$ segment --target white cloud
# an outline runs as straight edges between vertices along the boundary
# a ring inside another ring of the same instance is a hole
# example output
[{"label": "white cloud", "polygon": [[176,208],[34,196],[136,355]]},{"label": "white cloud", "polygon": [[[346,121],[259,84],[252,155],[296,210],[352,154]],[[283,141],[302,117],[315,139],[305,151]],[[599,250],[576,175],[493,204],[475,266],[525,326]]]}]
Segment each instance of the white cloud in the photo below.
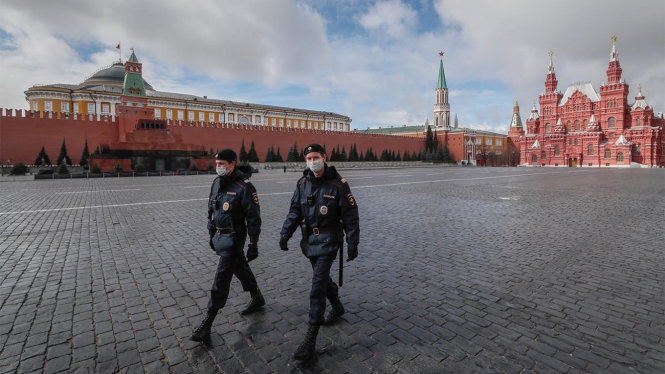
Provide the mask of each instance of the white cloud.
[{"label": "white cloud", "polygon": [[409,34],[411,29],[415,23],[417,16],[416,12],[411,8],[402,3],[400,0],[390,0],[378,2],[371,7],[368,12],[360,17],[360,24],[366,29],[372,31],[384,32],[389,36],[395,38],[403,37]]},{"label": "white cloud", "polygon": [[[102,2],[57,1],[37,2],[10,0],[0,4],[0,107],[26,107],[22,92],[35,83],[74,83],[117,58],[113,47],[121,39],[125,51],[132,45],[145,65],[145,79],[158,89],[234,100],[237,87],[250,83],[265,92],[246,100],[275,105],[288,91],[283,87],[296,87],[310,95],[290,98],[294,106],[333,111],[351,116],[356,127],[371,123],[420,124],[432,114],[439,59],[437,52],[444,49],[445,74],[450,91],[451,117],[457,112],[462,127],[473,124],[498,131],[507,131],[515,97],[521,102],[523,119],[543,90],[549,50],[553,51],[560,90],[579,80],[591,80],[596,89],[605,78],[612,35],[618,35],[618,50],[626,81],[631,85],[630,97],[635,96],[637,83],[642,83],[647,100],[657,111],[665,111],[665,22],[665,5],[656,0],[645,0],[634,4],[619,0],[561,1],[547,3],[529,0],[498,1],[486,0],[435,0],[432,5],[396,0],[375,2],[310,0],[311,7],[301,2],[308,0],[238,1],[197,0],[178,2],[109,0]],[[330,22],[342,20],[355,26],[351,33]],[[423,15],[423,8],[438,13],[438,23]],[[101,45],[108,48],[89,54],[80,50]]]},{"label": "white cloud", "polygon": [[[277,86],[285,82],[299,83],[330,60],[324,21],[321,16],[306,5],[297,3],[293,0],[269,1],[250,0],[238,2],[232,1],[199,0],[166,3],[155,0],[132,2],[121,0],[101,2],[80,2],[76,1],[41,2],[9,1],[0,6],[0,28],[13,43],[13,47],[0,49],[0,69],[12,75],[3,77],[0,99],[3,105],[18,105],[15,95],[35,83],[52,83],[56,80],[69,83],[80,81],[87,72],[111,63],[115,57],[113,48],[120,39],[125,52],[131,46],[135,48],[139,59],[146,64],[146,79],[160,90],[172,85],[174,79],[197,73],[221,81],[246,81]],[[71,45],[107,45],[111,57],[105,61],[98,61],[100,56],[107,56],[105,52],[84,61]]]}]

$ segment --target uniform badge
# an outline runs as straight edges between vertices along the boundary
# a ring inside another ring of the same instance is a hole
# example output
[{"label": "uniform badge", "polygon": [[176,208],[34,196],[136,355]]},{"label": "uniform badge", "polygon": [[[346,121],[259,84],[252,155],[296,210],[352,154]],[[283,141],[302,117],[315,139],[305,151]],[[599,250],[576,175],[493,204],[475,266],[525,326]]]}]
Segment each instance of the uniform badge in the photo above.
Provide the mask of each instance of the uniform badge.
[{"label": "uniform badge", "polygon": [[346,183],[347,182],[345,178],[341,178],[340,180],[342,183]]},{"label": "uniform badge", "polygon": [[335,195],[333,195],[323,194],[322,197],[328,199],[335,200]]},{"label": "uniform badge", "polygon": [[328,211],[328,207],[324,205],[320,207],[320,214],[322,215],[326,215]]},{"label": "uniform badge", "polygon": [[353,193],[349,193],[347,196],[348,201],[349,205],[354,206],[355,204],[355,200],[352,194]]},{"label": "uniform badge", "polygon": [[230,207],[230,204],[228,202],[224,202],[222,206],[223,211],[228,211]]},{"label": "uniform badge", "polygon": [[226,195],[231,196],[235,196],[238,194],[235,192],[226,192]]},{"label": "uniform badge", "polygon": [[252,195],[252,199],[255,204],[258,205],[259,205],[259,200],[258,195],[255,191]]}]

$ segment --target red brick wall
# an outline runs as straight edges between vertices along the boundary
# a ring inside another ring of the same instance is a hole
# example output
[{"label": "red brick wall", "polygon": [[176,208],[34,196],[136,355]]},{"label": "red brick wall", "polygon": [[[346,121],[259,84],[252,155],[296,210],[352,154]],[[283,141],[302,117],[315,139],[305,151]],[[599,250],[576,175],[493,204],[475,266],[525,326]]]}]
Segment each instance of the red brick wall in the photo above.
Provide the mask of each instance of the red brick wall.
[{"label": "red brick wall", "polygon": [[0,109],[0,160],[2,164],[21,162],[32,165],[43,145],[51,161],[55,163],[59,154],[63,139],[65,139],[68,155],[74,164],[79,163],[86,139],[88,140],[89,153],[92,153],[98,144],[108,144],[117,142],[117,121],[112,123],[109,117],[107,121],[90,121],[87,115],[80,116],[75,121],[70,114],[70,118],[57,118],[61,113],[53,113],[53,118],[39,118],[39,113],[35,113],[35,118],[30,118],[31,112],[26,111],[26,117],[22,117],[20,112],[15,116],[8,116]]},{"label": "red brick wall", "polygon": [[[173,136],[184,144],[191,144],[201,146],[208,151],[211,147],[214,151],[227,147],[239,151],[243,141],[248,152],[253,140],[260,161],[264,161],[269,146],[280,147],[281,156],[285,159],[289,149],[296,143],[300,150],[309,143],[317,142],[325,145],[329,152],[335,146],[344,146],[348,155],[351,144],[356,144],[359,153],[371,147],[377,156],[385,149],[393,150],[403,155],[404,151],[412,153],[421,151],[424,147],[424,139],[400,136],[368,134],[357,134],[323,131],[230,125],[212,125],[207,123],[191,125],[183,122],[182,126],[172,124],[166,128]],[[66,140],[68,154],[74,163],[78,163],[86,140],[91,154],[99,144],[113,145],[119,142],[118,133],[118,120],[111,122],[110,118],[106,121],[90,121],[87,116],[74,120],[72,115],[68,118],[58,118],[60,113],[53,113],[53,118],[40,118],[38,113],[31,117],[31,112],[26,111],[26,118],[20,113],[11,116],[0,109],[0,158],[3,164],[21,162],[31,165],[43,145],[52,162],[57,159],[63,139]],[[131,144],[124,144],[123,149],[134,149]],[[170,149],[176,148],[178,144],[168,144]]]}]

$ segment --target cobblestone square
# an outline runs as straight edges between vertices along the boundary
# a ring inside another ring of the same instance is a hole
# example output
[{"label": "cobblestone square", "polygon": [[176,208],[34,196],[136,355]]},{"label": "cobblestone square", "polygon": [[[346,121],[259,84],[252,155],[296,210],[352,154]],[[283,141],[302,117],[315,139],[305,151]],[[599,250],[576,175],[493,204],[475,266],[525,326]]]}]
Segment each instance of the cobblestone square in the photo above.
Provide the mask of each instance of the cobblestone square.
[{"label": "cobblestone square", "polygon": [[218,257],[208,248],[205,209],[212,176],[189,176],[0,182],[0,372],[199,373],[317,373],[661,373],[665,367],[665,257],[664,253],[665,175],[660,169],[615,169],[427,167],[398,169],[343,170],[360,208],[361,236],[358,259],[345,265],[341,297],[347,311],[340,324],[322,328],[317,343],[318,361],[301,367],[288,360],[306,330],[311,267],[298,248],[299,233],[289,242],[290,252],[279,251],[279,233],[299,173],[263,170],[252,178],[260,197],[263,222],[258,259],[250,263],[268,303],[264,311],[247,317],[238,314],[250,298],[234,279],[229,301],[216,319],[209,345],[188,340],[203,316]]}]

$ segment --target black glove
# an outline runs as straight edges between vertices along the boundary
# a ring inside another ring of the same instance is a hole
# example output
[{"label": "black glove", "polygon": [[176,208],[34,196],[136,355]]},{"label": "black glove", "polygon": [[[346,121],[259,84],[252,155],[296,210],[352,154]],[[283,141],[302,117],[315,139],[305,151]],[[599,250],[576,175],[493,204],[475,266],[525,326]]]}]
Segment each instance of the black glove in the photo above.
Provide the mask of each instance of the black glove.
[{"label": "black glove", "polygon": [[247,254],[246,252],[247,261],[250,262],[258,257],[258,248],[257,243],[252,243],[251,241],[248,245]]},{"label": "black glove", "polygon": [[207,228],[211,237],[215,234],[216,230],[216,226],[215,225],[212,221],[213,220],[208,220]]},{"label": "black glove", "polygon": [[287,242],[288,244],[288,240],[286,237],[282,237],[279,242],[280,248],[280,249],[284,251],[288,251],[288,247]]},{"label": "black glove", "polygon": [[349,244],[347,249],[347,253],[348,257],[347,262],[350,261],[354,260],[358,255],[358,249],[357,244]]},{"label": "black glove", "polygon": [[215,251],[215,248],[214,248],[212,236],[211,237],[209,241],[209,245],[212,250]]}]

